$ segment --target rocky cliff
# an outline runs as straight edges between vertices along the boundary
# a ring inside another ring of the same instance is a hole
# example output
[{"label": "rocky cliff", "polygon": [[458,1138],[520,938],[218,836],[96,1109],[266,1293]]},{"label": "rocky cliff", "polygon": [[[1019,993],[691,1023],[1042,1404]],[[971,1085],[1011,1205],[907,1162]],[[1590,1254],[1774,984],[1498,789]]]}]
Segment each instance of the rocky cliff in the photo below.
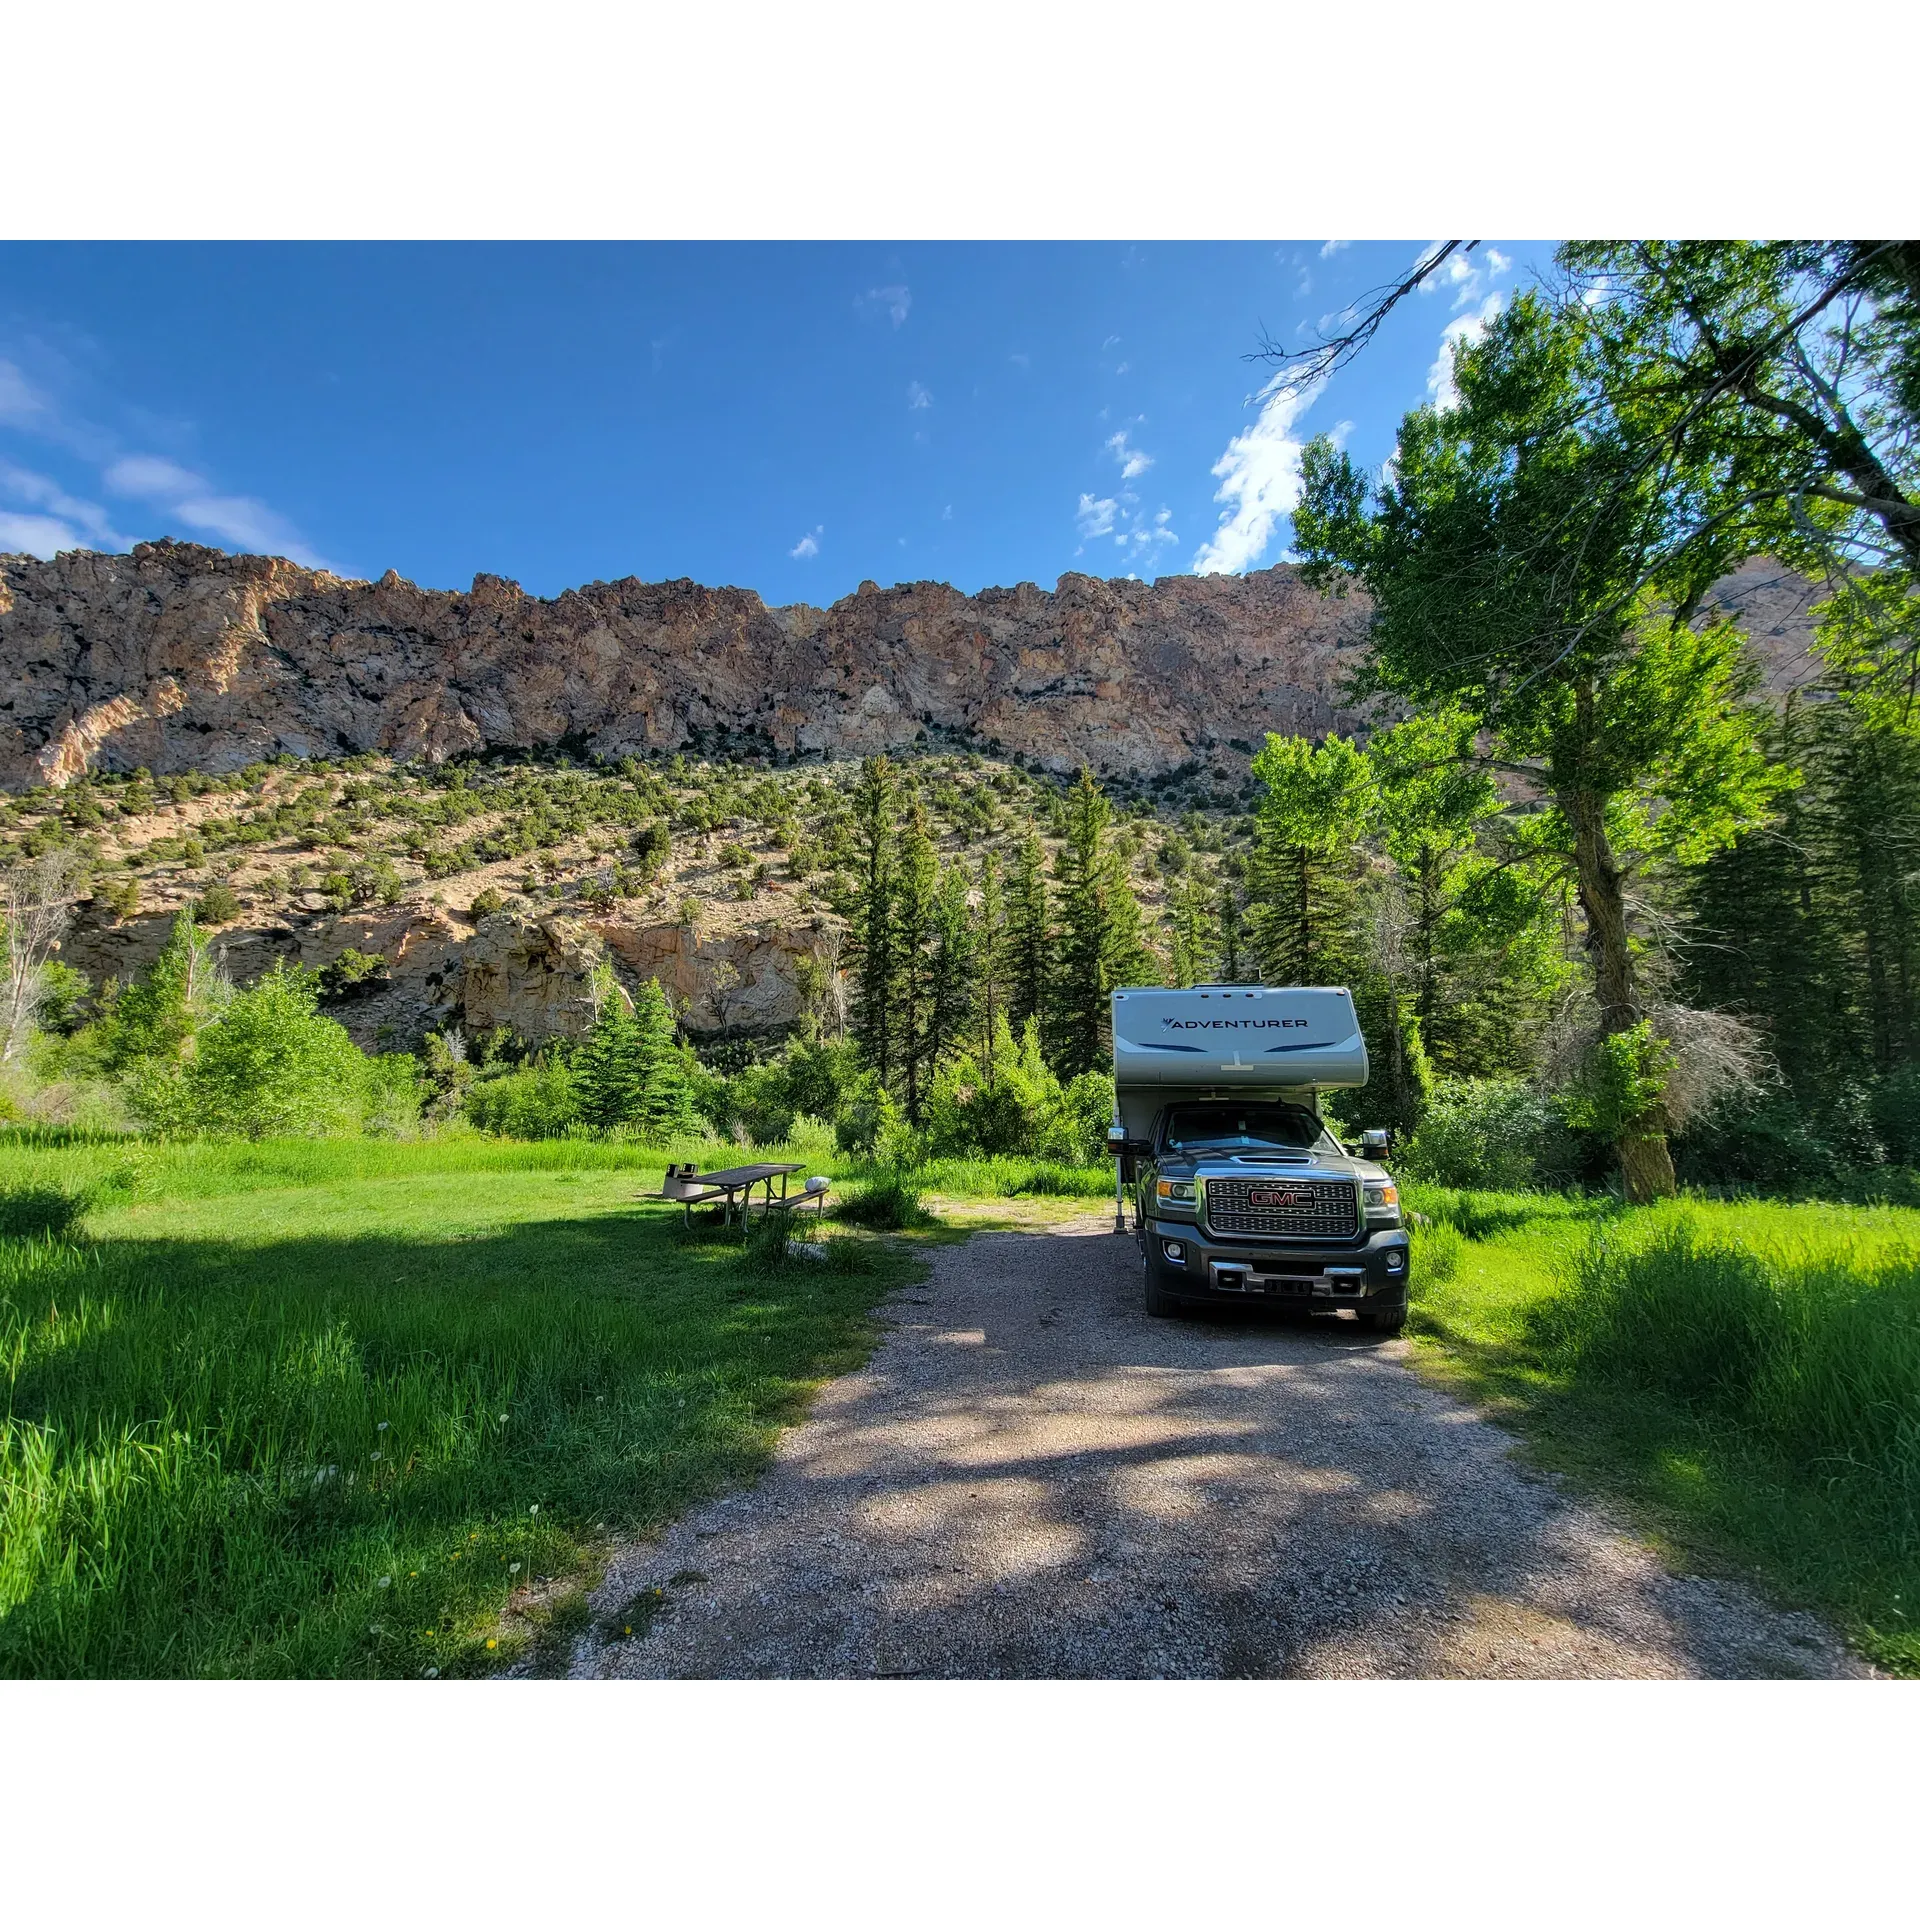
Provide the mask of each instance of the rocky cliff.
[{"label": "rocky cliff", "polygon": [[390,573],[372,584],[309,571],[289,562],[161,541],[119,556],[73,551],[49,561],[0,557],[0,780],[10,787],[65,782],[86,769],[220,772],[284,752],[310,758],[373,751],[432,762],[475,749],[537,750],[563,744],[599,757],[760,744],[789,754],[852,754],[944,737],[1048,767],[1140,776],[1241,755],[1268,730],[1317,734],[1345,718],[1339,684],[1365,637],[1365,602],[1323,600],[1285,566],[1245,576],[1108,582],[1070,573],[1050,593],[1028,584],[969,595],[933,582],[861,590],[827,608],[769,607],[750,591],[628,579],[539,599],[483,574],[467,593],[426,591]]}]

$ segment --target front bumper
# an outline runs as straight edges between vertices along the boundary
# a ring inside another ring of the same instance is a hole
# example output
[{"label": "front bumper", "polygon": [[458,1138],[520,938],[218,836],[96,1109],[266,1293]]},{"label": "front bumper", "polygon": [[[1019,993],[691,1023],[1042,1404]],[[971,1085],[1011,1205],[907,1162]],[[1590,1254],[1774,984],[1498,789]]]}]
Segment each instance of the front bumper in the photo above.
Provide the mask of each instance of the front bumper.
[{"label": "front bumper", "polygon": [[1358,1244],[1327,1246],[1294,1242],[1209,1239],[1192,1223],[1150,1218],[1145,1223],[1146,1257],[1161,1291],[1190,1301],[1252,1299],[1327,1309],[1363,1305],[1370,1309],[1405,1302],[1410,1268],[1409,1237],[1403,1228],[1377,1230]]}]

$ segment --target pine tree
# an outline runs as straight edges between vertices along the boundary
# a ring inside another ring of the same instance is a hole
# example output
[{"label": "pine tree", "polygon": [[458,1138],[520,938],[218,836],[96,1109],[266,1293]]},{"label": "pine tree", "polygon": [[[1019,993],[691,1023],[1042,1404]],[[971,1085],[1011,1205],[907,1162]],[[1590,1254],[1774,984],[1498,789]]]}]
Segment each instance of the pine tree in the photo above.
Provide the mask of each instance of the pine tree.
[{"label": "pine tree", "polygon": [[685,1057],[677,1040],[674,1011],[658,979],[647,979],[636,997],[633,1014],[636,1037],[635,1053],[641,1084],[636,1121],[655,1138],[691,1131],[695,1120]]},{"label": "pine tree", "polygon": [[1211,982],[1216,976],[1212,958],[1214,947],[1213,898],[1199,875],[1190,871],[1172,890],[1171,917],[1171,949],[1173,985],[1186,988]]},{"label": "pine tree", "polygon": [[896,1067],[896,930],[894,925],[897,858],[895,815],[898,798],[898,777],[889,760],[881,756],[864,760],[854,796],[854,821],[860,868],[860,886],[854,914],[858,1002],[854,1031],[863,1061],[886,1085]]},{"label": "pine tree", "polygon": [[919,1039],[919,1068],[908,1110],[911,1124],[919,1124],[919,1108],[943,1060],[965,1048],[972,1020],[978,949],[975,924],[964,873],[956,867],[947,869],[939,878],[931,910],[923,1019]]},{"label": "pine tree", "polygon": [[1023,1033],[1030,1024],[1039,1023],[1044,1044],[1051,994],[1053,953],[1043,848],[1038,831],[1030,825],[1006,885],[1007,1009],[1009,1024],[1015,1033]]},{"label": "pine tree", "polygon": [[1055,869],[1062,914],[1050,1036],[1054,1068],[1064,1080],[1109,1066],[1109,993],[1116,987],[1153,982],[1159,971],[1144,940],[1139,902],[1126,867],[1108,838],[1112,808],[1085,766],[1068,802],[1065,841]]},{"label": "pine tree", "polygon": [[1007,968],[1006,904],[998,854],[990,849],[982,855],[976,921],[976,960],[977,1004],[975,1021],[978,1055],[988,1085],[992,1086],[994,1070],[994,1037],[1005,1008],[1006,995],[1004,978]]},{"label": "pine tree", "polygon": [[1215,977],[1220,984],[1243,984],[1250,978],[1247,930],[1245,922],[1245,899],[1235,871],[1229,871],[1223,864],[1215,903],[1218,961]]},{"label": "pine tree", "polygon": [[890,986],[894,1007],[894,1055],[896,1079],[909,1125],[918,1125],[925,1084],[934,961],[934,920],[939,873],[923,806],[916,794],[899,840],[898,859],[893,886],[893,943],[895,972]]},{"label": "pine tree", "polygon": [[610,968],[604,965],[593,974],[598,1010],[593,1024],[576,1049],[571,1064],[580,1119],[603,1132],[627,1125],[657,1137],[686,1129],[692,1121],[690,1086],[675,1036],[675,1017],[658,980],[649,979],[631,1001],[615,981]]}]

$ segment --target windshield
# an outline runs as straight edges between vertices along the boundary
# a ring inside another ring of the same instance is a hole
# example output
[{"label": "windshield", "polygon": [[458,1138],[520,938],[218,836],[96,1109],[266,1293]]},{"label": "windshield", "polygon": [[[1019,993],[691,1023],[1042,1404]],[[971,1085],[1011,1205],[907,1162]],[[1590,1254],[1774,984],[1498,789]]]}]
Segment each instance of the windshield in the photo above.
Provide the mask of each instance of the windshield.
[{"label": "windshield", "polygon": [[1307,1109],[1289,1104],[1210,1102],[1175,1106],[1167,1112],[1164,1139],[1167,1151],[1231,1151],[1270,1148],[1310,1149],[1322,1136],[1320,1119]]}]

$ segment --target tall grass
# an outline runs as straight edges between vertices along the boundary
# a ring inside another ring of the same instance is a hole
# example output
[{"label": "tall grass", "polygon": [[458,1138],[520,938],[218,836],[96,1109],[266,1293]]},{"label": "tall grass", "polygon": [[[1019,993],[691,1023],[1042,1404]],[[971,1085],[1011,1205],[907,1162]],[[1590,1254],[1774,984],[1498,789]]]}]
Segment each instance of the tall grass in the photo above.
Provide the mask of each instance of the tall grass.
[{"label": "tall grass", "polygon": [[1872,1505],[1902,1550],[1920,1549],[1920,1254],[1867,1251],[1809,1235],[1791,1254],[1714,1237],[1683,1216],[1663,1223],[1647,1238],[1600,1231],[1577,1257],[1571,1284],[1541,1315],[1543,1337],[1570,1371],[1593,1378],[1624,1381],[1665,1394],[1764,1443],[1802,1471],[1821,1476],[1836,1494]]},{"label": "tall grass", "polygon": [[1549,1462],[1628,1498],[1657,1530],[1736,1567],[1762,1570],[1784,1595],[1827,1607],[1889,1668],[1920,1671],[1920,1212],[1897,1207],[1712,1200],[1690,1197],[1629,1211],[1612,1202],[1530,1194],[1463,1193],[1419,1187],[1412,1273],[1416,1362],[1485,1397],[1526,1431]]},{"label": "tall grass", "polygon": [[[133,1213],[109,1202],[0,1244],[0,1675],[398,1675],[486,1671],[515,1650],[500,1609],[526,1582],[584,1566],[603,1528],[656,1523],[755,1464],[811,1382],[859,1361],[870,1339],[865,1312],[891,1282],[886,1258],[753,1263],[732,1236],[687,1234],[677,1214],[634,1209],[633,1150],[566,1142],[503,1150],[487,1142],[411,1147],[348,1140],[262,1148],[167,1148],[155,1157]],[[49,1209],[113,1171],[76,1148],[0,1176]]]}]

